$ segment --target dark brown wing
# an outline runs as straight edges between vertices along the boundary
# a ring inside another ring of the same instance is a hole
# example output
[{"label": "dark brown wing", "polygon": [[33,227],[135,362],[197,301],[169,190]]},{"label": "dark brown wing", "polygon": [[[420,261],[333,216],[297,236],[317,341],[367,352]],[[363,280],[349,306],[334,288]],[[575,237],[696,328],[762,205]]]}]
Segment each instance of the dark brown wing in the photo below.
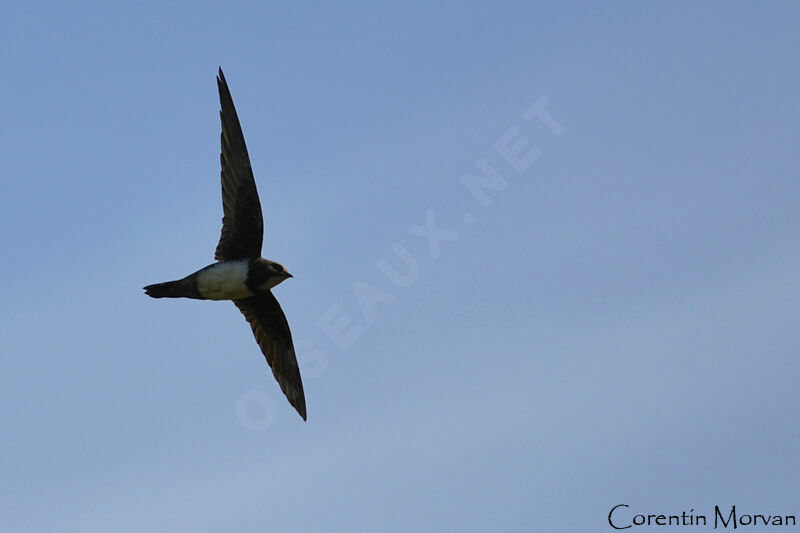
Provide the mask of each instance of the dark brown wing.
[{"label": "dark brown wing", "polygon": [[260,203],[243,134],[230,92],[221,68],[217,78],[221,107],[220,115],[222,124],[221,143],[221,175],[224,216],[221,237],[215,253],[215,260],[222,261],[260,257],[263,237],[263,221]]},{"label": "dark brown wing", "polygon": [[293,407],[298,411],[302,418],[306,421],[306,408],[303,387],[289,326],[286,318],[277,300],[272,293],[268,291],[245,299],[233,300],[250,324],[255,337],[282,390]]}]

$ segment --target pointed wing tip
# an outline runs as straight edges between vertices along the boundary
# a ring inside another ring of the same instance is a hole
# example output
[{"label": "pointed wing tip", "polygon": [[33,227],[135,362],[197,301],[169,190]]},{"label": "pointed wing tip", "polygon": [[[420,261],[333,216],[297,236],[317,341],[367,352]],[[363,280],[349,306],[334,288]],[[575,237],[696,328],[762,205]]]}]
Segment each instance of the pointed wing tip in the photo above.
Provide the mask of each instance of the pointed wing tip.
[{"label": "pointed wing tip", "polygon": [[[305,396],[301,379],[298,373],[296,382],[287,381],[287,377],[276,374],[273,366],[273,373],[282,391],[290,404],[298,413],[302,417],[304,421],[307,421],[307,413]],[[294,358],[294,350],[292,346],[291,351]]]},{"label": "pointed wing tip", "polygon": [[281,379],[278,379],[278,383],[288,402],[297,412],[305,422],[307,419],[307,412],[305,398],[302,388],[302,383],[299,391],[292,386],[287,386],[286,382]]},{"label": "pointed wing tip", "polygon": [[305,399],[304,395],[301,388],[299,396],[290,397],[285,390],[283,391],[290,403],[295,409],[305,422],[307,419],[307,413]]},{"label": "pointed wing tip", "polygon": [[220,93],[224,91],[229,91],[227,88],[227,82],[220,66],[218,69],[218,73],[216,78],[218,86]]}]

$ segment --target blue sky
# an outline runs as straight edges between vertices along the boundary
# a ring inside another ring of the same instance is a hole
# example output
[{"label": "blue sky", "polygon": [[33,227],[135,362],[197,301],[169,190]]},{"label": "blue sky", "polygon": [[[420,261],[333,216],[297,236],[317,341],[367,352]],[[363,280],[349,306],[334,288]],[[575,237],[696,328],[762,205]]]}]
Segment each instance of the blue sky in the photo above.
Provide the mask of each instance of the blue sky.
[{"label": "blue sky", "polygon": [[[800,294],[800,181],[797,5],[592,2],[360,4],[332,7],[286,4],[185,2],[171,4],[33,3],[6,5],[0,23],[4,128],[0,128],[3,297],[0,301],[0,518],[8,531],[566,531],[608,531],[607,511],[624,502],[635,513],[713,513],[714,504],[754,513],[800,514],[796,504]],[[225,70],[248,142],[265,217],[264,256],[284,263],[296,277],[275,289],[292,326],[305,383],[309,420],[304,424],[280,393],[243,319],[231,303],[148,299],[141,286],[183,276],[211,262],[221,226],[218,100],[214,78],[218,64]],[[498,188],[477,197],[463,185],[484,166],[496,171]],[[406,258],[415,268],[403,279],[385,275],[388,267],[403,273]],[[429,243],[426,216],[445,234]],[[343,320],[338,336],[324,325]],[[547,113],[526,114],[538,102]]]}]

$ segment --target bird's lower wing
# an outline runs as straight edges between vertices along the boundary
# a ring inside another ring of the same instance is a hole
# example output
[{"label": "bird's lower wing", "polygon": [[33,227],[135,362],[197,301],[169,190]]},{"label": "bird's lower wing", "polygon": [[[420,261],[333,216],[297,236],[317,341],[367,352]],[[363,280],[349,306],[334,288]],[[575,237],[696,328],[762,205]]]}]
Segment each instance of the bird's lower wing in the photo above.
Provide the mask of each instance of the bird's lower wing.
[{"label": "bird's lower wing", "polygon": [[303,387],[295,352],[288,323],[279,303],[270,291],[247,298],[234,300],[234,302],[250,324],[255,338],[263,353],[276,379],[291,405],[297,410],[304,420],[306,419],[306,408]]}]

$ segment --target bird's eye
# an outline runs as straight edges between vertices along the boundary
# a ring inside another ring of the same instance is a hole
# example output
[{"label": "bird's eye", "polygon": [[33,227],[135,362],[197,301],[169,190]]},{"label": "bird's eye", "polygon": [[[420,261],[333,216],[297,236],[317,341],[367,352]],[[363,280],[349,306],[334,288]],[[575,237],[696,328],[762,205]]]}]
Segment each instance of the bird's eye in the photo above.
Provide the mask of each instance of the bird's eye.
[{"label": "bird's eye", "polygon": [[284,270],[282,266],[280,265],[275,265],[274,267],[277,272],[283,272]]}]

